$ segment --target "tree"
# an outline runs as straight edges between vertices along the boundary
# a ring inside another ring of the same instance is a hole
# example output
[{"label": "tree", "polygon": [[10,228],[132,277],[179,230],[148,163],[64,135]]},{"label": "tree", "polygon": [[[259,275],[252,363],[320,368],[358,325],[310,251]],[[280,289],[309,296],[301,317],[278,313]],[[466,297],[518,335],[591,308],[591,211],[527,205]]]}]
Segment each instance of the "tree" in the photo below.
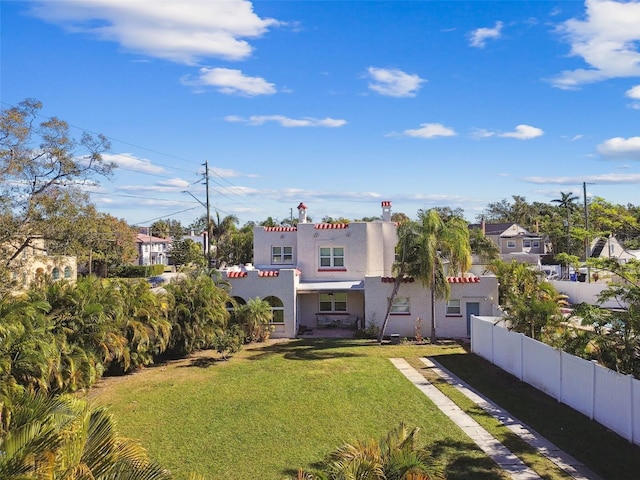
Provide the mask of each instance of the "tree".
[{"label": "tree", "polygon": [[104,161],[101,154],[109,149],[109,143],[103,135],[94,136],[84,133],[78,142],[69,136],[69,125],[55,116],[36,125],[35,120],[42,105],[36,100],[28,99],[15,106],[1,111],[0,118],[0,249],[0,257],[4,259],[2,268],[16,268],[15,263],[24,249],[32,245],[33,239],[41,235],[47,240],[63,237],[62,229],[70,224],[61,220],[65,210],[58,209],[60,204],[88,204],[88,198],[81,188],[93,183],[96,177],[110,175],[115,164]]},{"label": "tree", "polygon": [[191,265],[203,267],[206,266],[206,257],[201,244],[198,243],[188,238],[186,239],[174,240],[172,244],[171,254],[172,262],[176,265]]},{"label": "tree", "polygon": [[327,474],[329,479],[340,480],[349,480],[353,479],[372,480],[428,480],[438,478],[443,478],[441,470],[436,466],[430,453],[426,448],[417,446],[417,436],[419,428],[410,429],[403,423],[401,423],[380,440],[371,439],[341,446],[331,453],[323,463],[323,472]]},{"label": "tree", "polygon": [[151,460],[140,443],[122,436],[117,432],[114,419],[105,407],[92,407],[85,401],[69,396],[48,397],[43,394],[26,391],[0,398],[0,452],[0,477],[4,479],[16,479],[82,480],[86,479],[103,480],[162,480],[171,478],[170,473]]},{"label": "tree", "polygon": [[150,235],[166,239],[170,237],[174,239],[180,239],[184,234],[184,229],[180,221],[176,220],[159,220],[150,225]]},{"label": "tree", "polygon": [[485,236],[481,229],[474,228],[469,230],[469,239],[471,252],[479,257],[483,262],[487,263],[500,258],[500,249],[494,242]]},{"label": "tree", "polygon": [[262,341],[270,337],[271,329],[270,323],[273,319],[273,314],[271,306],[268,302],[256,297],[249,300],[246,304],[239,307],[236,316],[237,321],[242,327],[244,331],[245,337],[248,341]]},{"label": "tree", "polygon": [[[450,291],[447,274],[456,275],[467,270],[471,263],[471,252],[469,242],[469,234],[467,223],[461,217],[453,216],[447,221],[443,221],[437,210],[432,209],[427,211],[422,210],[418,211],[418,220],[404,223],[398,231],[399,236],[397,254],[398,259],[394,265],[397,280],[394,284],[394,290],[396,294],[400,283],[405,276],[417,279],[429,290],[431,303],[431,330],[430,339],[433,344],[437,341],[435,313],[435,304],[437,299],[447,299]],[[380,333],[379,339],[383,337],[386,318]],[[388,311],[395,295],[391,295]]]},{"label": "tree", "polygon": [[577,196],[570,192],[566,193],[564,192],[560,192],[561,198],[552,200],[553,203],[557,203],[559,207],[565,210],[566,214],[566,221],[567,243],[565,252],[570,255],[571,251],[570,240],[571,238],[570,232],[571,230],[571,214],[577,209],[577,205],[575,202],[580,198]]}]

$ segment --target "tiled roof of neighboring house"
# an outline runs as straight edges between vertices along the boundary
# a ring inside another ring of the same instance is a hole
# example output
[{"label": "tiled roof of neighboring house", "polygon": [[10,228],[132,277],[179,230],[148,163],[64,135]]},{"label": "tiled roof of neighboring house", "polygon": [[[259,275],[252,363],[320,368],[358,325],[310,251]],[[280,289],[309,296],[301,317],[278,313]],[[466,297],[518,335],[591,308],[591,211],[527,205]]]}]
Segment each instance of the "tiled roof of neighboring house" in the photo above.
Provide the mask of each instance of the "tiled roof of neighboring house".
[{"label": "tiled roof of neighboring house", "polygon": [[152,236],[144,234],[138,233],[136,237],[136,242],[139,243],[171,243],[171,239]]},{"label": "tiled roof of neighboring house", "polygon": [[315,229],[345,229],[349,227],[349,223],[337,223],[333,224],[327,223],[321,223],[319,224],[315,224]]},{"label": "tiled roof of neighboring house", "polygon": [[297,231],[297,227],[287,226],[277,226],[269,227],[271,226],[266,226],[262,228],[265,230],[263,231],[272,232],[292,232]]},{"label": "tiled roof of neighboring house", "polygon": [[[510,229],[515,225],[521,228],[518,224],[512,222],[510,223],[485,223],[484,226],[485,235],[502,235]],[[515,235],[519,236],[523,236],[535,238],[539,238],[540,234],[530,232],[525,229],[526,234],[520,235],[519,232]],[[469,224],[469,229],[481,229],[483,228],[482,224]]]}]

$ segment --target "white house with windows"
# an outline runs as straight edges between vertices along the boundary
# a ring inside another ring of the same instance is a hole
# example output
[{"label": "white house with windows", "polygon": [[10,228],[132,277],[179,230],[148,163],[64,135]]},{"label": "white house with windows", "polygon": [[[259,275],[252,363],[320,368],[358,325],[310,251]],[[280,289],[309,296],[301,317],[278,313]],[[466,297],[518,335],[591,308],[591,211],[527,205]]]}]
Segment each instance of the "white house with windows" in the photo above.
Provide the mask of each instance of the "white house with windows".
[{"label": "white house with windows", "polygon": [[169,253],[171,249],[171,239],[161,238],[141,233],[137,233],[136,242],[138,253],[136,264],[142,266],[155,265],[159,264],[164,265],[168,265]]},{"label": "white house with windows", "polygon": [[[382,220],[374,222],[356,222],[340,224],[307,223],[307,207],[302,203],[298,206],[299,216],[298,226],[254,227],[254,265],[230,267],[221,271],[230,283],[232,296],[241,304],[257,296],[269,302],[274,310],[274,328],[273,337],[292,338],[303,332],[313,331],[314,335],[321,335],[323,329],[338,328],[354,330],[372,324],[382,324],[393,285],[392,270],[397,240],[396,224],[391,221],[391,202],[385,201],[382,205]],[[497,302],[498,288],[495,276],[466,276],[450,278],[451,296],[449,301],[440,301],[436,306],[436,330],[439,337],[457,338],[469,336],[470,315],[494,315]],[[430,332],[430,295],[420,282],[404,282],[400,288],[386,332],[398,334],[403,337],[415,337],[417,323],[422,322],[422,336],[428,336]]]}]

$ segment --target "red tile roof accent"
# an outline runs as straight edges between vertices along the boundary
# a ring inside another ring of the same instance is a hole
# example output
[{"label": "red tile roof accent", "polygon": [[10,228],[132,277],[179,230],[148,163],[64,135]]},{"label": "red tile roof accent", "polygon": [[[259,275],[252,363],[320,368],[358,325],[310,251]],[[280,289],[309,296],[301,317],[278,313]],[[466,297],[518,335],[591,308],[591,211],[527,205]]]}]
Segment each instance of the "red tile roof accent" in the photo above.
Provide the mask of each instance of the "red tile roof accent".
[{"label": "red tile roof accent", "polygon": [[263,227],[264,231],[271,232],[293,232],[297,231],[297,227],[285,226],[278,226],[272,227],[267,226]]},{"label": "red tile roof accent", "polygon": [[258,276],[261,277],[278,277],[279,275],[279,271],[277,270],[269,270],[265,271],[259,271]]},{"label": "red tile roof accent", "polygon": [[479,283],[480,281],[480,277],[447,277],[447,281],[450,283]]},{"label": "red tile roof accent", "polygon": [[390,207],[392,203],[391,201],[382,201],[381,204],[382,207]]},{"label": "red tile roof accent", "polygon": [[322,224],[317,224],[315,225],[315,229],[347,229],[349,225],[348,223],[338,223],[334,224],[324,223],[320,223]]},{"label": "red tile roof accent", "polygon": [[301,201],[297,208],[297,209],[301,210],[299,209],[307,209],[307,206],[303,203]]},{"label": "red tile roof accent", "polygon": [[228,271],[227,274],[227,278],[239,278],[248,276],[246,271]]},{"label": "red tile roof accent", "polygon": [[[396,279],[395,277],[382,277],[381,280],[382,283],[394,283]],[[415,279],[414,277],[405,277],[402,281],[405,283],[412,283],[416,280]]]}]

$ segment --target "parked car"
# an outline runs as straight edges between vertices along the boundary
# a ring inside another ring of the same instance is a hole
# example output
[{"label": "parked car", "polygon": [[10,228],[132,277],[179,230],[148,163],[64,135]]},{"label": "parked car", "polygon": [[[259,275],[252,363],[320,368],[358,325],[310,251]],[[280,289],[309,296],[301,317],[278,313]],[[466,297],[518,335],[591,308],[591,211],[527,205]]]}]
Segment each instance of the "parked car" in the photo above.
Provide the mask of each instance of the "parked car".
[{"label": "parked car", "polygon": [[151,286],[153,288],[158,287],[166,283],[166,279],[164,277],[160,276],[152,276],[154,277],[149,277],[147,280]]}]

